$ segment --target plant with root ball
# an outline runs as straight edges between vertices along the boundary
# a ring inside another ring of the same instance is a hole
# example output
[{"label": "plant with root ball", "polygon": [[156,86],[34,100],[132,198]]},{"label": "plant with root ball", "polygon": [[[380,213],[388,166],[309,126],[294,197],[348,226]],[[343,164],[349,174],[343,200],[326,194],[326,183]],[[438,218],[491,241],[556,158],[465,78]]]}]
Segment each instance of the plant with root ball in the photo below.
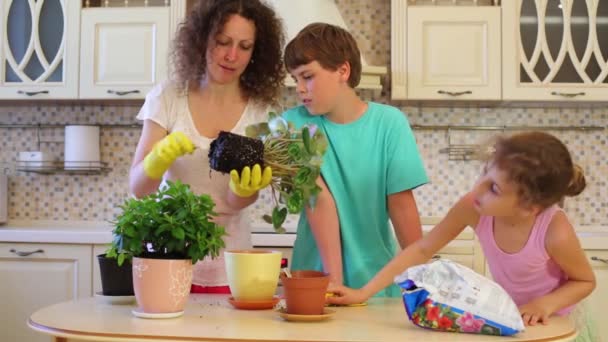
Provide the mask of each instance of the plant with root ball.
[{"label": "plant with root ball", "polygon": [[264,215],[264,220],[272,224],[276,231],[281,232],[285,231],[282,226],[288,213],[296,214],[301,212],[306,204],[314,209],[317,196],[321,190],[315,182],[319,176],[324,153],[327,147],[327,141],[322,131],[315,125],[305,125],[299,129],[295,129],[294,125],[271,111],[268,122],[247,126],[245,136],[222,131],[219,135],[211,144],[209,153],[210,167],[215,170],[224,173],[228,173],[232,170],[240,171],[246,166],[251,167],[258,163],[263,169],[266,165],[271,167],[273,176],[270,185],[274,203],[274,207],[271,215]]}]

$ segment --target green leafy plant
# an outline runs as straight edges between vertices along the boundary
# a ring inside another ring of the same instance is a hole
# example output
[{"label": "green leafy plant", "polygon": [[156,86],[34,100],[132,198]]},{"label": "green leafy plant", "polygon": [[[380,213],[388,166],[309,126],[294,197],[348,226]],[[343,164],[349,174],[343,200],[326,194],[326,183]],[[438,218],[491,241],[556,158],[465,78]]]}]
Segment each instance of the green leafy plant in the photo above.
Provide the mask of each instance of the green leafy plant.
[{"label": "green leafy plant", "polygon": [[279,232],[286,231],[282,226],[288,213],[296,214],[301,212],[305,205],[314,208],[317,196],[321,190],[315,182],[319,176],[324,154],[328,145],[325,135],[316,125],[305,125],[297,131],[292,123],[271,112],[268,122],[251,125],[246,128],[246,135],[251,138],[260,139],[264,145],[264,165],[272,167],[273,177],[270,185],[275,205],[271,215],[264,215],[264,220],[269,223]]},{"label": "green leafy plant", "polygon": [[211,169],[228,174],[232,170],[241,170],[246,166],[251,167],[256,164],[272,167],[272,183],[270,184],[275,205],[271,215],[264,215],[264,220],[272,224],[277,232],[284,232],[283,224],[288,213],[300,213],[305,205],[315,206],[317,196],[321,189],[315,183],[319,175],[324,153],[328,145],[324,133],[314,125],[305,125],[300,129],[295,129],[294,125],[271,111],[268,121],[248,126],[246,130],[246,136],[222,131],[216,139],[211,143],[208,155]]},{"label": "green leafy plant", "polygon": [[134,257],[165,259],[191,259],[193,264],[207,256],[217,257],[221,248],[225,247],[223,238],[226,234],[225,229],[213,222],[212,218],[218,215],[213,211],[215,204],[209,195],[196,195],[191,191],[189,186],[178,181],[172,182],[168,181],[167,186],[150,195],[139,199],[129,198],[120,206],[122,210],[113,223],[116,227],[113,231],[114,239],[111,246],[106,253],[106,257],[116,257],[120,266],[127,259]]}]

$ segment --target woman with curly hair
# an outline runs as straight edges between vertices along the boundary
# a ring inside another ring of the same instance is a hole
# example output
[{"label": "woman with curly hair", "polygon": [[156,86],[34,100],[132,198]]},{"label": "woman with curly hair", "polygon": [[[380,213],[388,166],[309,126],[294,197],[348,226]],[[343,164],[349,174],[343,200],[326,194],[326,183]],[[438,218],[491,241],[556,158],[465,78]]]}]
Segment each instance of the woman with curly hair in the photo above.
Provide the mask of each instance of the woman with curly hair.
[{"label": "woman with curly hair", "polygon": [[[226,249],[245,249],[251,247],[249,222],[243,209],[255,201],[259,190],[269,184],[272,173],[270,167],[262,171],[259,165],[241,170],[233,170],[230,176],[210,170],[208,156],[210,143],[222,130],[244,135],[245,126],[266,120],[269,110],[276,104],[285,75],[282,63],[282,49],[285,40],[282,25],[272,8],[259,0],[200,0],[177,30],[173,45],[170,80],[158,85],[149,92],[137,118],[143,121],[143,129],[134,156],[130,172],[130,190],[137,198],[152,193],[167,180],[179,180],[191,186],[192,192],[209,194],[216,203],[216,222],[225,227],[228,234],[225,238]],[[222,252],[219,258],[199,262],[194,269],[192,293],[229,293]]]}]

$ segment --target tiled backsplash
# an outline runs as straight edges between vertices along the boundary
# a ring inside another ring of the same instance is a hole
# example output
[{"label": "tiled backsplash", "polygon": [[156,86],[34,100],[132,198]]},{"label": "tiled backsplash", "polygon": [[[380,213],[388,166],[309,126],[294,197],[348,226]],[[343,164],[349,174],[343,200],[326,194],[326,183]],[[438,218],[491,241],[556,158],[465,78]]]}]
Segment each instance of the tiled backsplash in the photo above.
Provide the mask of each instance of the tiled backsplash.
[{"label": "tiled backsplash", "polygon": [[[63,128],[0,128],[0,159],[9,175],[9,219],[95,220],[111,220],[117,212],[117,207],[128,195],[128,170],[140,133],[139,128],[106,127],[101,129],[101,158],[111,168],[110,172],[97,175],[40,174],[15,171],[18,152],[38,150],[38,131],[40,136],[40,150],[49,152],[60,160],[63,156]],[[439,152],[449,144],[470,144],[480,142],[491,133],[483,131],[416,130],[415,135],[431,182],[415,191],[421,216],[443,216],[457,198],[467,191],[478,175],[480,167],[478,162],[448,160],[448,155]],[[402,107],[412,124],[425,125],[565,125],[608,126],[608,109],[587,108],[583,109],[500,107],[487,108],[465,107]],[[578,197],[566,200],[565,207],[577,224],[608,225],[608,186],[604,175],[608,174],[607,131],[572,131],[551,132],[564,140],[578,163],[585,169],[589,187]],[[0,107],[0,124],[37,124],[80,123],[129,124],[134,122],[140,103],[127,105],[88,105],[58,104],[39,106],[21,104]],[[265,194],[254,207],[257,218],[268,210],[270,197]],[[294,105],[296,100],[292,90],[287,90],[284,99],[286,106]],[[385,101],[366,90],[361,96],[378,101]]]},{"label": "tiled backsplash", "polygon": [[[18,152],[42,150],[62,159],[64,130],[60,128],[38,129],[26,128],[0,128],[0,161],[10,175],[9,190],[9,219],[96,220],[112,220],[117,212],[117,207],[128,195],[128,171],[140,131],[136,128],[107,127],[101,129],[101,158],[112,170],[99,175],[77,175],[59,174],[43,175],[15,171]],[[608,126],[608,108],[557,108],[497,106],[487,107],[465,104],[461,107],[403,106],[403,103],[391,102],[377,92],[363,90],[361,94],[365,99],[392,104],[401,108],[413,125],[453,125],[584,126]],[[448,155],[438,152],[450,144],[475,144],[493,132],[475,131],[418,130],[414,132],[431,182],[415,191],[421,216],[442,216],[457,199],[468,190],[477,177],[480,167],[477,162],[448,160]],[[604,175],[608,174],[607,131],[572,131],[550,132],[565,140],[575,159],[586,171],[588,187],[579,197],[565,200],[565,208],[576,224],[595,225],[608,225],[608,186]],[[18,103],[0,103],[0,124],[52,124],[75,123],[129,124],[134,122],[141,103],[118,104],[68,103]],[[388,66],[390,62],[390,2],[369,0],[336,0],[341,12],[359,44],[369,64]],[[254,206],[256,218],[268,210],[269,196],[265,195]],[[286,108],[297,104],[293,89],[285,90],[283,102]],[[41,143],[38,147],[38,132]]]}]

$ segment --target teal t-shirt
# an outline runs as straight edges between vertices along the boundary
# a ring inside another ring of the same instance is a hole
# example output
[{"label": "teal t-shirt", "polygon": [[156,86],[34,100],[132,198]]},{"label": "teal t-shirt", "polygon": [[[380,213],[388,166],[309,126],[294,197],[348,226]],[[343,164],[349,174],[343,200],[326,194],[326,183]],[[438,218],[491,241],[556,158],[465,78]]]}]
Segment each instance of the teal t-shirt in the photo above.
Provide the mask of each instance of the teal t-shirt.
[{"label": "teal t-shirt", "polygon": [[[310,115],[304,106],[295,107],[282,114],[285,119],[292,122],[298,128],[307,123],[315,123],[325,134],[328,141],[328,147],[324,157],[321,173],[334,198],[339,216],[343,264],[344,284],[350,287],[361,288],[384,266],[393,258],[397,250],[397,244],[393,234],[390,230],[387,197],[391,194],[415,188],[429,182],[416,145],[414,137],[405,115],[395,107],[372,102],[368,102],[368,110],[356,121],[345,124],[337,124],[327,119],[324,115],[314,116]],[[297,236],[293,251],[292,269],[309,269],[322,270],[322,264],[318,250],[306,216],[303,212],[298,223]],[[400,290],[394,285],[376,294],[379,296],[400,296]]]}]

